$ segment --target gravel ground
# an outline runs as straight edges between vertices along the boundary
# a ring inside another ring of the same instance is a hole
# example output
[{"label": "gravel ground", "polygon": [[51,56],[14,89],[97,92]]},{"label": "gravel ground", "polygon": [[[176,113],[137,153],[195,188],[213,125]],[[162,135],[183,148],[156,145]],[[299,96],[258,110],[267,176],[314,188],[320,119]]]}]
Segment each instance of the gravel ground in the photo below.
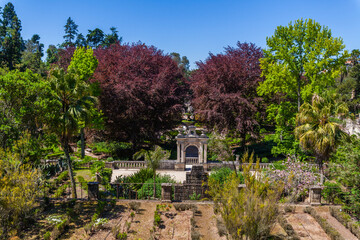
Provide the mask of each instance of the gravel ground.
[{"label": "gravel ground", "polygon": [[[187,168],[187,171],[182,171],[164,170],[159,170],[156,172],[162,175],[169,175],[174,178],[177,182],[181,183],[186,180],[186,172],[190,172],[190,168]],[[128,176],[140,170],[138,169],[114,169],[113,171],[112,178],[111,182],[115,181],[116,177],[121,175],[124,176]]]}]

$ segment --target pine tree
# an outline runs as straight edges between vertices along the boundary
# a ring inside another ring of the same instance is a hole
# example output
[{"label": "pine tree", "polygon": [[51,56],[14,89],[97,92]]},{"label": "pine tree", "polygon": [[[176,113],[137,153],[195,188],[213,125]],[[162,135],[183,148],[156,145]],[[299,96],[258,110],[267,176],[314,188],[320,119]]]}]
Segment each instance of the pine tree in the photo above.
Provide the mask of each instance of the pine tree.
[{"label": "pine tree", "polygon": [[74,40],[78,33],[78,25],[69,17],[65,26],[64,25],[65,31],[65,35],[63,37],[65,40],[64,44],[65,46],[74,44],[73,43],[73,39]]},{"label": "pine tree", "polygon": [[1,65],[7,67],[11,70],[14,69],[15,65],[19,63],[21,58],[21,53],[23,46],[23,41],[20,33],[22,28],[21,26],[21,22],[18,18],[14,9],[14,5],[10,2],[5,5],[2,15],[2,26],[0,31],[0,35],[2,35],[0,43],[1,43],[1,51],[0,59]]}]

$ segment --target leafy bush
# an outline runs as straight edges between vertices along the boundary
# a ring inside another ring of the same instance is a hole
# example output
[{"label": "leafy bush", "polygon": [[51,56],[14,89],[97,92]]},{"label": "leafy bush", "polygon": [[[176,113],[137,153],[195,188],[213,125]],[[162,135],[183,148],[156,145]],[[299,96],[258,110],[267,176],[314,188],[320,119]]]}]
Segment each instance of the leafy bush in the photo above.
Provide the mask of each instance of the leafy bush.
[{"label": "leafy bush", "polygon": [[194,204],[178,203],[174,204],[173,205],[176,211],[184,211],[188,210],[197,211],[197,206]]},{"label": "leafy bush", "polygon": [[[231,176],[234,172],[235,171],[227,167],[221,167],[223,168],[219,168],[211,172],[209,179],[218,183],[218,184],[223,185],[225,181],[227,181]],[[244,181],[242,174],[239,172],[238,171],[238,176],[240,180],[240,183],[243,183]]]},{"label": "leafy bush", "polygon": [[43,239],[46,240],[50,240],[51,238],[51,233],[48,231],[44,234]]},{"label": "leafy bush", "polygon": [[263,157],[261,160],[262,163],[269,163],[269,159],[267,157]]},{"label": "leafy bush", "polygon": [[69,188],[69,184],[65,184],[59,187],[58,188],[55,193],[54,196],[56,198],[60,198],[64,195],[65,195],[66,190]]},{"label": "leafy bush", "polygon": [[69,173],[66,169],[66,171],[64,171],[61,173],[59,175],[55,180],[56,184],[60,184],[65,181],[69,180]]},{"label": "leafy bush", "polygon": [[[153,196],[154,186],[153,181],[154,183],[153,179],[148,179],[138,191],[138,198],[141,199],[146,199],[149,197]],[[156,178],[156,198],[160,198],[161,196],[161,184],[164,183],[176,183],[176,182],[171,176],[167,175],[161,176],[163,175],[157,175]]]},{"label": "leafy bush", "polygon": [[85,177],[79,176],[77,176],[78,182],[80,183],[81,187],[83,190],[87,190],[88,186],[87,188],[87,181],[83,178]]},{"label": "leafy bush", "polygon": [[189,196],[190,200],[200,200],[201,196],[201,194],[196,194],[195,190],[192,195]]},{"label": "leafy bush", "polygon": [[327,201],[330,203],[334,204],[341,204],[343,200],[343,193],[342,191],[339,183],[327,182],[324,183],[324,187],[322,190],[322,197]]},{"label": "leafy bush", "polygon": [[126,240],[127,238],[127,233],[123,232],[122,233],[120,232],[116,235],[116,239],[122,240]]},{"label": "leafy bush", "polygon": [[161,216],[159,212],[157,211],[155,211],[154,214],[154,226],[159,226],[161,222]]}]

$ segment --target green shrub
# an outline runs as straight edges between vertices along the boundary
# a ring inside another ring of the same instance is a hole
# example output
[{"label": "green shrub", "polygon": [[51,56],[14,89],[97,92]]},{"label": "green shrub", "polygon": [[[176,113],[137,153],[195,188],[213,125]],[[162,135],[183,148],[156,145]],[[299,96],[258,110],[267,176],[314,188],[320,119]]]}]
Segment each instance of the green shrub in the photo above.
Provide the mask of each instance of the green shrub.
[{"label": "green shrub", "polygon": [[161,222],[161,216],[159,212],[157,211],[155,211],[154,214],[154,226],[159,226]]},{"label": "green shrub", "polygon": [[87,181],[83,178],[85,177],[79,176],[77,176],[78,182],[80,183],[81,187],[83,190],[87,190]]},{"label": "green shrub", "polygon": [[343,193],[342,191],[339,183],[327,182],[325,182],[324,185],[325,188],[322,189],[322,197],[327,201],[330,203],[335,204],[341,204],[343,201]]},{"label": "green shrub", "polygon": [[262,163],[269,163],[269,159],[267,157],[263,157],[261,160]]},{"label": "green shrub", "polygon": [[[231,169],[227,167],[221,167],[223,168],[219,168],[211,172],[209,179],[213,179],[214,180],[218,183],[222,185],[223,185],[226,180],[233,174],[234,174],[234,170]],[[238,177],[240,178],[240,182],[243,183],[244,180],[242,175],[239,171],[238,173]]]},{"label": "green shrub", "polygon": [[65,193],[69,186],[69,184],[65,184],[59,187],[58,188],[54,194],[55,199],[56,198],[60,198],[65,195]]},{"label": "green shrub", "polygon": [[60,184],[65,181],[69,180],[69,174],[67,170],[65,171],[64,171],[61,173],[59,175],[55,180],[56,184]]},{"label": "green shrub", "polygon": [[123,232],[124,233],[119,232],[116,236],[116,239],[122,240],[126,240],[127,238],[127,233]]},{"label": "green shrub", "polygon": [[195,190],[192,195],[189,196],[190,200],[200,200],[201,196],[201,194],[196,194]]},{"label": "green shrub", "polygon": [[44,234],[43,239],[46,240],[50,240],[51,238],[51,233],[48,231]]},{"label": "green shrub", "polygon": [[173,204],[173,205],[175,209],[175,210],[180,211],[184,211],[188,210],[197,211],[197,206],[195,204],[179,203],[175,203],[177,204]]},{"label": "green shrub", "polygon": [[[141,199],[146,199],[153,196],[154,187],[153,183],[153,179],[148,179],[137,192],[138,192],[138,198]],[[171,176],[167,175],[160,175],[156,176],[156,198],[161,198],[161,184],[164,183],[176,183],[176,182]]]},{"label": "green shrub", "polygon": [[286,205],[284,208],[285,213],[294,213],[296,208],[294,207],[296,206],[292,206]]}]

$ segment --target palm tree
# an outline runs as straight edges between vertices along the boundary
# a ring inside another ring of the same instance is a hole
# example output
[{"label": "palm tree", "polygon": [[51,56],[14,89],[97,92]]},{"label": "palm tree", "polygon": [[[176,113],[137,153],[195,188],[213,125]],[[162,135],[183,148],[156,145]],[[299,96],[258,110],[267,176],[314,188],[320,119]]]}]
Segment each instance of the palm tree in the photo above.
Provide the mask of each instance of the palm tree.
[{"label": "palm tree", "polygon": [[92,87],[84,81],[78,81],[72,72],[66,73],[63,69],[55,68],[50,73],[50,84],[54,93],[55,99],[58,103],[59,107],[56,112],[54,120],[52,124],[52,131],[57,134],[59,138],[66,157],[69,170],[69,176],[71,181],[72,191],[72,195],[75,199],[77,196],[70,156],[70,149],[69,144],[74,134],[78,132],[81,127],[80,120],[87,118],[90,109],[94,106],[96,99],[92,93]]},{"label": "palm tree", "polygon": [[153,172],[153,179],[154,183],[153,188],[154,186],[153,196],[155,200],[156,196],[156,171],[159,167],[160,165],[160,161],[163,160],[168,159],[170,155],[170,152],[163,149],[159,146],[155,146],[154,150],[150,151],[148,150],[142,149],[134,154],[134,159],[139,159],[143,157],[147,163],[147,167],[151,169]]},{"label": "palm tree", "polygon": [[312,98],[312,104],[304,103],[301,107],[299,112],[296,117],[297,125],[295,129],[295,135],[298,139],[301,146],[305,149],[313,152],[319,165],[320,172],[323,173],[322,165],[324,161],[327,161],[338,145],[341,139],[347,135],[342,129],[340,120],[345,118],[348,114],[348,108],[345,103],[337,102],[333,100],[335,96],[327,96],[323,98],[316,94]]}]

